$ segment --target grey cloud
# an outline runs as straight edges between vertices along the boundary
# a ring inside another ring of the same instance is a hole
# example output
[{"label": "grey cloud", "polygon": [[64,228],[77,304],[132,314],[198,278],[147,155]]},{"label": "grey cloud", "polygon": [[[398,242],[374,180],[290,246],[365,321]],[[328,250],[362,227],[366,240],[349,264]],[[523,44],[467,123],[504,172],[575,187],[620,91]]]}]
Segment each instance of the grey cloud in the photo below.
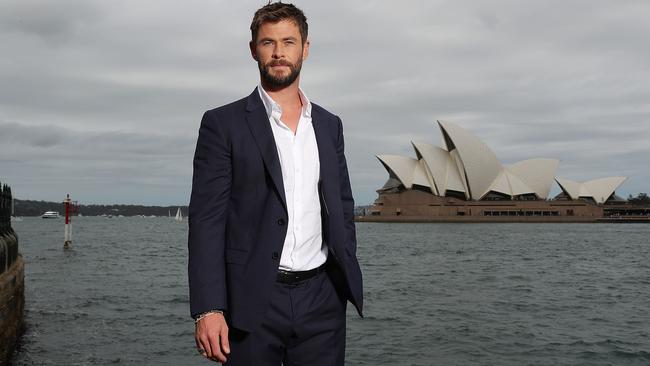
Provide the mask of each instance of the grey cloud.
[{"label": "grey cloud", "polygon": [[[650,6],[646,1],[611,2],[578,0],[541,2],[497,1],[414,1],[397,8],[393,3],[350,1],[300,3],[310,21],[311,57],[304,63],[302,85],[311,99],[343,117],[345,126],[346,148],[355,196],[360,204],[372,201],[387,175],[373,155],[389,152],[413,156],[410,140],[440,143],[436,119],[454,121],[482,138],[505,163],[540,156],[562,159],[557,175],[579,180],[606,175],[630,175],[623,188],[630,193],[649,190],[644,186],[649,179],[646,141],[650,138],[650,73],[647,68],[650,52],[644,45],[650,26],[646,19]],[[249,22],[259,2],[174,1],[114,2],[65,0],[56,2],[11,0],[0,5],[0,38],[3,42],[3,57],[0,62],[0,134],[0,173],[12,181],[18,193],[35,198],[58,199],[61,191],[72,188],[85,200],[164,203],[186,203],[191,176],[191,159],[201,113],[249,94],[257,83],[256,67],[248,52]]]},{"label": "grey cloud", "polygon": [[0,131],[3,131],[0,135],[0,144],[6,145],[13,144],[21,145],[22,146],[27,145],[38,148],[47,148],[52,147],[61,143],[64,135],[64,129],[54,126],[41,126],[36,128],[25,126],[15,123],[0,124]]},{"label": "grey cloud", "polygon": [[53,1],[41,0],[28,0],[24,1],[5,1],[0,6],[0,30],[21,33],[46,40],[65,41],[73,33],[85,24],[99,21],[101,17],[101,10],[98,2],[66,0]]},{"label": "grey cloud", "polygon": [[[175,192],[173,201],[165,197],[166,202],[177,201],[180,193],[185,197],[189,196],[188,185],[191,175],[191,161],[195,136],[186,135],[180,136],[164,134],[158,132],[147,134],[120,131],[102,132],[83,131],[51,126],[29,126],[12,123],[0,123],[0,152],[4,174],[10,173],[8,179],[25,174],[34,178],[25,181],[26,187],[34,185],[34,180],[40,182],[29,196],[19,195],[26,188],[19,185],[15,189],[19,197],[41,199],[56,197],[57,192],[69,191],[73,187],[84,187],[79,198],[93,202],[93,191],[101,196],[104,202],[120,202],[121,197],[120,192],[127,188],[133,190],[139,202],[155,203],[162,197],[150,196],[152,192],[160,192],[160,186]],[[57,144],[35,144],[48,135],[56,137]],[[151,190],[145,188],[148,184],[158,187]]]}]

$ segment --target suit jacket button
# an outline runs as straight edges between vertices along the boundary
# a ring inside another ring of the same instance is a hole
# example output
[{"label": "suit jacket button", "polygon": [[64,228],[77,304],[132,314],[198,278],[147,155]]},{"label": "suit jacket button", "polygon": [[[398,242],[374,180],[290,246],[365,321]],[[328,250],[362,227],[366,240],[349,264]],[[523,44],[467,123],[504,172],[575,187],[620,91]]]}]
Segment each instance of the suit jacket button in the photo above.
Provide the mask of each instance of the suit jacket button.
[{"label": "suit jacket button", "polygon": [[280,218],[277,220],[277,224],[281,226],[285,225],[285,220],[283,218]]},{"label": "suit jacket button", "polygon": [[272,254],[272,258],[273,260],[277,260],[279,257],[279,253],[277,252],[273,252]]}]

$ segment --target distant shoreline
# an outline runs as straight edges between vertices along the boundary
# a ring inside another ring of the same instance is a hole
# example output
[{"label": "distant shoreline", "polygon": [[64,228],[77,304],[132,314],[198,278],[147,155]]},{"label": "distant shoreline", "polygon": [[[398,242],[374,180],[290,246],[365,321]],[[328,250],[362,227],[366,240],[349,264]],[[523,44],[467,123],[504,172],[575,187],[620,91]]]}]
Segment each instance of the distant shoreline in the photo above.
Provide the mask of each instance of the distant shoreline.
[{"label": "distant shoreline", "polygon": [[[176,211],[180,208],[183,216],[187,215],[188,209],[188,205],[158,206],[135,205],[123,204],[79,204],[79,213],[84,216],[120,216],[162,216],[175,215]],[[26,217],[40,217],[44,212],[53,211],[64,212],[63,203],[59,202],[54,202],[30,200],[24,200],[14,199],[15,216]]]},{"label": "distant shoreline", "polygon": [[537,217],[496,217],[474,216],[440,216],[436,217],[418,216],[355,216],[355,222],[390,223],[650,223],[650,217],[618,217],[614,218],[592,217],[543,216]]}]

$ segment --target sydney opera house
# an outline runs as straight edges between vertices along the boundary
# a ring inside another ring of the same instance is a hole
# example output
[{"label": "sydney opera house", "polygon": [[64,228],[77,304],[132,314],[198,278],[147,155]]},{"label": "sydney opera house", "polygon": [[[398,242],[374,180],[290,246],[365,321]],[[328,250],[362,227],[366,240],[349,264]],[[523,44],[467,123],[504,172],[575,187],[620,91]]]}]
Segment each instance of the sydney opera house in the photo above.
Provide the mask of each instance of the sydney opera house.
[{"label": "sydney opera house", "polygon": [[[412,142],[415,157],[395,155],[376,155],[388,174],[388,181],[377,191],[379,195],[370,211],[370,220],[375,221],[577,221],[595,221],[603,216],[603,209],[605,205],[622,201],[614,192],[625,181],[626,177],[609,177],[579,182],[555,176],[559,161],[551,158],[539,158],[523,160],[510,165],[502,164],[491,149],[472,133],[451,122],[438,121],[443,140],[443,147],[421,142]],[[562,193],[549,199],[551,187],[556,181]]]}]

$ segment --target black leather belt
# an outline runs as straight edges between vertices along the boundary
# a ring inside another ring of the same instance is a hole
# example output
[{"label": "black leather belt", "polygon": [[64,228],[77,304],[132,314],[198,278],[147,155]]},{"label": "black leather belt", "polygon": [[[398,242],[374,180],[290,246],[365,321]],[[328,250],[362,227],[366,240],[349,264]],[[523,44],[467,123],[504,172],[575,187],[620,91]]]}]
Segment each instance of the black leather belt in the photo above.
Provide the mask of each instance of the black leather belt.
[{"label": "black leather belt", "polygon": [[325,271],[327,266],[327,262],[316,268],[310,270],[304,271],[292,271],[278,270],[276,281],[280,283],[287,284],[293,284],[298,283],[316,276],[321,273]]}]

